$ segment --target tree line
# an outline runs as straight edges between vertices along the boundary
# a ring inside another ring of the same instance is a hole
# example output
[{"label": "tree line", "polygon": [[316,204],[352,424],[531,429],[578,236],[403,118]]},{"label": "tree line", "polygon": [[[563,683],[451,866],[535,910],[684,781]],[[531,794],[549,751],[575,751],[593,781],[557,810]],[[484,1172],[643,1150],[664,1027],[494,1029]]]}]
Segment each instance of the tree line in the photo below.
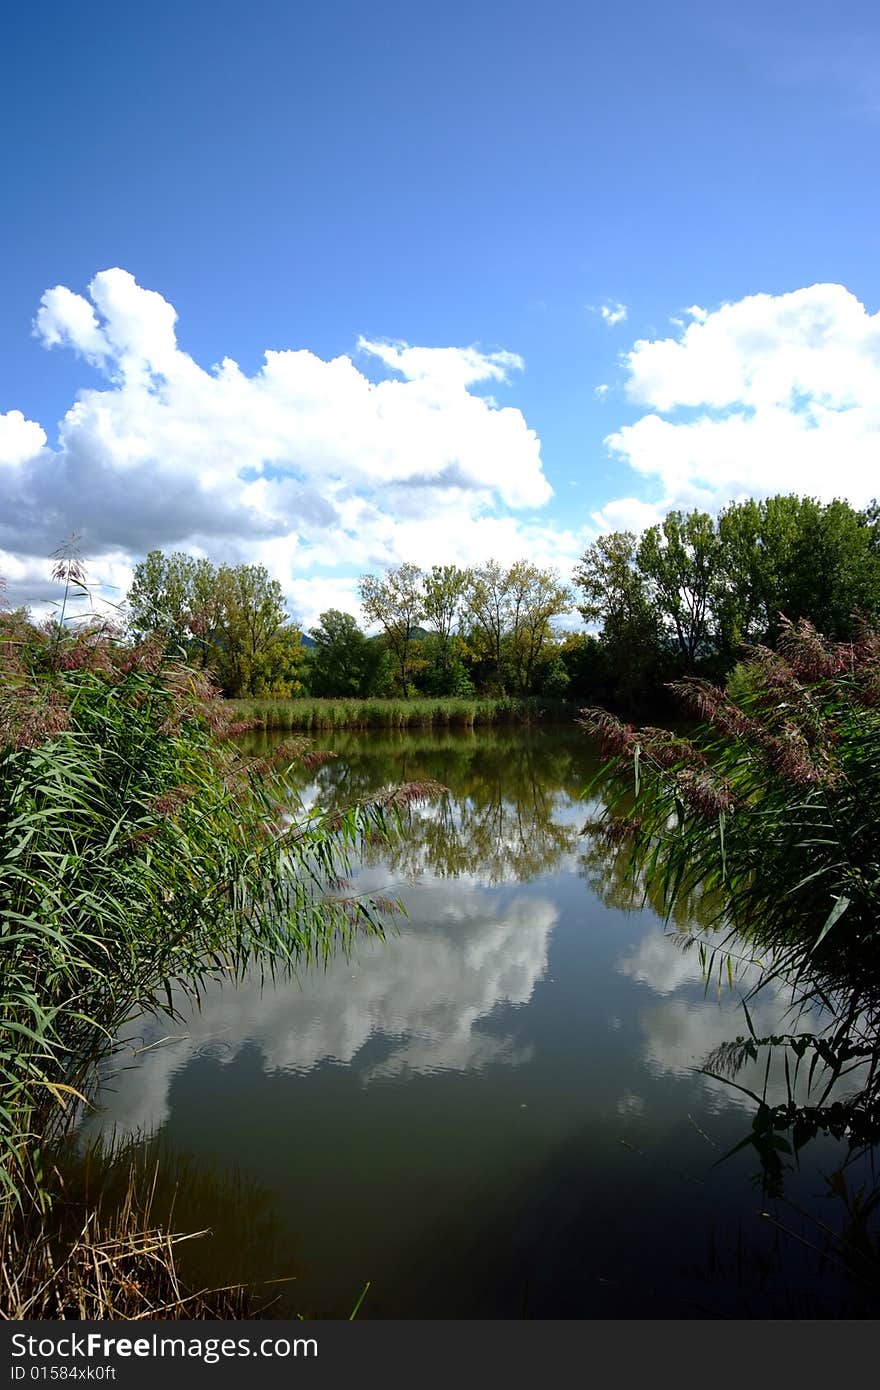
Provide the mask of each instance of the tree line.
[{"label": "tree line", "polygon": [[[665,683],[687,673],[724,679],[748,644],[775,644],[782,620],[807,618],[832,640],[848,640],[860,622],[880,618],[880,509],[788,495],[731,504],[718,515],[676,510],[640,535],[623,530],[601,536],[584,551],[568,585],[555,570],[521,559],[506,567],[493,559],[477,567],[400,565],[358,581],[366,633],[351,614],[333,608],[323,612],[306,639],[287,611],[281,586],[261,565],[216,566],[207,560],[154,550],[137,566],[125,610],[130,633],[138,640],[160,639],[209,672],[227,696],[284,697],[308,694],[325,697],[516,695],[568,697],[623,708],[652,707],[663,698]],[[568,631],[561,622],[577,611],[586,630]]]},{"label": "tree line", "polygon": [[729,505],[715,517],[700,511],[673,511],[639,537],[629,530],[601,536],[586,550],[574,574],[581,617],[596,629],[595,637],[581,637],[569,662],[575,685],[622,707],[653,704],[669,681],[686,674],[723,680],[750,645],[775,646],[784,621],[808,620],[830,640],[852,640],[861,625],[880,619],[880,508],[875,501],[862,511],[839,499],[827,504],[794,495],[779,495],[760,501],[750,500]]},{"label": "tree line", "polygon": [[351,614],[335,609],[324,611],[304,644],[302,632],[288,615],[281,586],[260,565],[216,566],[207,560],[153,550],[136,567],[125,607],[126,623],[135,641],[160,640],[198,667],[210,671],[226,696],[238,697],[438,695],[563,693],[569,677],[559,661],[556,620],[572,608],[573,596],[554,572],[521,560],[506,568],[492,560],[480,567],[434,566],[428,572],[408,563],[360,579],[359,588],[365,623],[379,630],[369,637]]}]

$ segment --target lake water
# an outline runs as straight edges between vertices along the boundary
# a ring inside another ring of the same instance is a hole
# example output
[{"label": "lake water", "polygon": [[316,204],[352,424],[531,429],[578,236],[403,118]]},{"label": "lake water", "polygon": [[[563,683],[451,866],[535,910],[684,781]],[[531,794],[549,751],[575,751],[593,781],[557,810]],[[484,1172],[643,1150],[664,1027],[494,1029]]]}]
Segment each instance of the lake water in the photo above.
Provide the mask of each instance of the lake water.
[{"label": "lake water", "polygon": [[[414,809],[407,837],[392,853],[360,867],[358,885],[403,899],[407,914],[389,934],[294,980],[216,988],[180,1023],[148,1021],[131,1028],[100,1094],[101,1109],[86,1131],[152,1137],[182,1172],[175,1227],[211,1226],[216,1234],[190,1256],[210,1281],[289,1275],[275,1312],[346,1317],[369,1280],[361,1317],[567,1317],[821,1316],[849,1310],[850,1287],[841,1268],[816,1253],[829,1239],[815,1221],[840,1226],[839,1198],[829,1196],[828,1180],[844,1155],[830,1140],[808,1145],[780,1200],[762,1196],[753,1149],[717,1162],[751,1131],[752,1104],[741,1092],[696,1070],[716,1045],[746,1030],[737,990],[704,982],[696,953],[649,910],[627,911],[623,891],[580,833],[589,810],[581,795],[596,763],[590,742],[575,729],[335,734],[316,743],[338,756],[302,779],[305,804],[337,805],[397,782],[433,777],[449,788],[447,796]],[[758,1034],[778,1027],[784,1001],[768,989],[751,1009]]]}]

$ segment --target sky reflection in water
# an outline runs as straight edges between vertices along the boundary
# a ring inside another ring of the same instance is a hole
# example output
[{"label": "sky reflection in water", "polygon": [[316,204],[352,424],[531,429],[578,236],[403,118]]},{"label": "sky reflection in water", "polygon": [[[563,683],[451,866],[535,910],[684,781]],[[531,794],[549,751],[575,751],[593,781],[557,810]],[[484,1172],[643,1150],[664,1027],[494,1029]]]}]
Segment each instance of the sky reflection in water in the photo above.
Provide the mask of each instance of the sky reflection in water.
[{"label": "sky reflection in water", "polygon": [[[585,862],[583,788],[592,772],[592,750],[576,731],[540,729],[463,734],[337,735],[325,742],[340,755],[304,781],[304,800],[330,806],[399,780],[433,777],[451,788],[443,802],[415,810],[409,835],[392,853],[362,867],[358,885],[402,896],[408,913],[384,942],[369,942],[296,980],[215,988],[181,1026],[150,1020],[136,1026],[115,1061],[89,1132],[150,1135],[206,1164],[231,1167],[271,1194],[301,1278],[296,1297],[332,1315],[370,1278],[372,1316],[692,1316],[701,1311],[745,1313],[758,1285],[747,1254],[754,1244],[763,1297],[793,1316],[792,1298],[825,1298],[827,1289],[791,1240],[773,1270],[747,1154],[712,1167],[748,1131],[750,1103],[740,1091],[695,1072],[711,1049],[745,1029],[736,991],[705,989],[696,951],[684,951],[651,911],[623,911],[615,884],[596,885],[596,862]],[[824,1143],[790,1180],[791,1195],[816,1206],[835,1155]],[[777,1029],[785,1001],[768,989],[751,1010],[757,1032]]]}]

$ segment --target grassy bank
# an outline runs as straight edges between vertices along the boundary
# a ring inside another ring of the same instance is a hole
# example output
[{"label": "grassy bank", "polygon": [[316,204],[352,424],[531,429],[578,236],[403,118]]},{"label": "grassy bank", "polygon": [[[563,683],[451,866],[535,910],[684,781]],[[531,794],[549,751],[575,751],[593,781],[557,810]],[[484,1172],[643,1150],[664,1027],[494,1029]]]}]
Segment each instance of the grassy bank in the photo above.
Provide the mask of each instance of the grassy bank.
[{"label": "grassy bank", "polygon": [[410,699],[328,699],[306,698],[285,700],[261,699],[228,700],[224,703],[233,719],[251,721],[263,728],[288,732],[306,732],[341,728],[362,729],[383,729],[417,727],[472,727],[476,725],[517,724],[536,722],[568,722],[575,717],[576,707],[568,702],[531,697],[469,698],[448,697],[444,698],[417,697]]}]

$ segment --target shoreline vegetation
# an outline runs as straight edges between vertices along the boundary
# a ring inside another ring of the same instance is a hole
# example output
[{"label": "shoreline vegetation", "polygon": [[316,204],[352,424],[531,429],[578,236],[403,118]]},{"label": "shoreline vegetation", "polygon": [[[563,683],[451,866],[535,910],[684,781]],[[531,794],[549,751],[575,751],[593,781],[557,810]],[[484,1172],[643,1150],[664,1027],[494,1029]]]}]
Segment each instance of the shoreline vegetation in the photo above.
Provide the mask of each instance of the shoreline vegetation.
[{"label": "shoreline vegetation", "polygon": [[0,1268],[0,1320],[17,1321],[34,1319],[99,1321],[108,1319],[183,1318],[189,1320],[250,1319],[264,1315],[254,1289],[243,1283],[218,1288],[195,1286],[187,1274],[184,1252],[191,1243],[201,1244],[213,1234],[209,1228],[176,1230],[173,1198],[169,1201],[163,1171],[144,1146],[129,1146],[123,1153],[109,1157],[89,1152],[81,1157],[60,1149],[54,1154],[42,1203],[20,1208],[7,1203],[0,1211],[0,1236],[4,1252]]},{"label": "shoreline vegetation", "polygon": [[[99,622],[70,628],[59,621],[37,627],[19,613],[0,613],[0,1011],[0,1317],[10,1309],[60,1317],[151,1315],[215,1316],[235,1302],[181,1291],[174,1258],[182,1237],[155,1223],[151,1194],[156,1186],[135,1157],[121,1199],[104,1198],[99,1181],[85,1201],[73,1197],[69,1178],[76,1121],[93,1096],[99,1067],[131,1021],[146,1012],[174,1018],[176,999],[198,999],[208,982],[239,979],[253,965],[272,976],[345,949],[357,934],[383,935],[396,903],[340,889],[366,841],[395,834],[401,809],[436,790],[412,784],[325,814],[298,812],[292,768],[321,758],[301,739],[291,739],[264,758],[248,757],[230,738],[241,730],[203,675],[166,654],[161,642],[131,643]],[[69,592],[84,583],[78,561],[65,558],[55,571]]]},{"label": "shoreline vegetation", "polygon": [[325,731],[340,729],[362,730],[425,727],[439,728],[574,722],[579,706],[571,701],[510,696],[493,698],[415,697],[405,699],[312,698],[274,699],[226,699],[223,705],[233,720],[264,730],[296,732]]},{"label": "shoreline vegetation", "polygon": [[[599,740],[604,759],[589,791],[599,792],[605,810],[584,828],[593,843],[606,846],[637,901],[648,896],[665,921],[687,922],[701,903],[705,930],[693,935],[707,979],[726,970],[732,986],[741,959],[757,974],[742,994],[746,1033],[715,1048],[704,1067],[732,1084],[746,1061],[762,1061],[764,1094],[746,1091],[756,1105],[751,1132],[744,1141],[760,1158],[766,1191],[779,1192],[805,1143],[821,1134],[847,1139],[850,1159],[880,1143],[880,990],[876,979],[880,893],[880,633],[865,626],[853,642],[830,642],[807,621],[784,624],[776,648],[758,647],[723,689],[700,679],[680,683],[677,693],[699,723],[690,738],[652,727],[636,728],[597,708],[582,711],[583,729]],[[747,1006],[761,990],[774,982],[793,991],[783,1030],[769,1037],[756,1034]],[[784,1076],[786,1100],[771,1105],[767,1099],[770,1077]],[[868,1262],[873,1285],[880,1289],[880,1244]],[[849,1076],[848,1092],[841,1096],[833,1088]],[[866,1219],[880,1202],[879,1191],[864,1212]]]}]

